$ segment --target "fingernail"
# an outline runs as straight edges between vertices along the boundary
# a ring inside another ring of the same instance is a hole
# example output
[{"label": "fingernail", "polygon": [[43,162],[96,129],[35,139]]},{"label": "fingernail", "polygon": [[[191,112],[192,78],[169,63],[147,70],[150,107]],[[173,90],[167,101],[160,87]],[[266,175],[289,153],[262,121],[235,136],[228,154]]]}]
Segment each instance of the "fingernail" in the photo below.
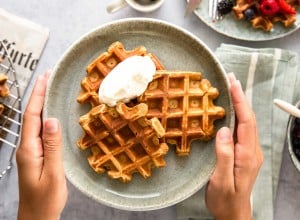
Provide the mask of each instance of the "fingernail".
[{"label": "fingernail", "polygon": [[46,120],[44,124],[44,129],[45,133],[52,134],[56,133],[58,132],[59,124],[58,120],[55,118],[50,118]]},{"label": "fingernail", "polygon": [[233,72],[229,72],[227,75],[230,81],[231,82],[236,80],[235,74]]},{"label": "fingernail", "polygon": [[240,87],[241,88],[242,88],[240,80],[236,80],[236,86]]},{"label": "fingernail", "polygon": [[218,138],[220,142],[228,143],[229,142],[232,140],[232,135],[230,129],[226,127],[222,127],[218,132]]},{"label": "fingernail", "polygon": [[44,76],[45,74],[46,77],[47,78],[51,75],[52,71],[51,69],[49,69],[45,72]]}]

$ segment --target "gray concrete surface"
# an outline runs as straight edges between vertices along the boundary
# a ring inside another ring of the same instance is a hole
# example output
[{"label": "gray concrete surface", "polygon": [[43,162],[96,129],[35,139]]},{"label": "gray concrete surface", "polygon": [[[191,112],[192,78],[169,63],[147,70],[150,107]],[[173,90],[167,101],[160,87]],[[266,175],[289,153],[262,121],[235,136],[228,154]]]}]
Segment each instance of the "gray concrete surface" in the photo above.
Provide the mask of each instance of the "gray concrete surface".
[{"label": "gray concrete surface", "polygon": [[[27,1],[13,0],[6,1],[0,0],[0,6],[6,10],[17,15],[24,17],[50,29],[50,37],[33,78],[42,73],[48,68],[52,68],[65,50],[69,47],[71,43],[87,32],[94,28],[107,22],[126,17],[146,17],[157,18],[174,23],[190,31],[200,38],[214,51],[221,43],[230,43],[244,46],[255,47],[278,47],[295,51],[300,53],[300,32],[298,31],[284,38],[265,42],[250,42],[235,40],[217,33],[202,23],[194,14],[186,18],[183,17],[186,4],[186,0],[167,0],[160,10],[147,14],[140,13],[128,8],[114,14],[108,14],[104,7],[111,1],[107,0],[90,0],[86,1],[78,0],[31,0]],[[176,218],[175,207],[170,207],[155,211],[141,212],[135,212],[123,211],[101,205],[88,198],[76,189],[69,183],[69,197],[65,208],[60,219],[67,220],[87,219],[136,220],[153,220],[157,219],[172,220]],[[300,219],[300,175],[293,166],[287,152],[286,146],[283,155],[283,161],[281,171],[279,187],[275,205],[275,220],[296,219]],[[18,203],[17,171],[15,165],[9,174],[4,179],[0,180],[0,220],[7,220],[16,219],[16,215]],[[24,105],[27,102],[28,96],[31,90],[31,84],[27,94],[23,100]],[[282,128],[283,132],[286,128]]]}]

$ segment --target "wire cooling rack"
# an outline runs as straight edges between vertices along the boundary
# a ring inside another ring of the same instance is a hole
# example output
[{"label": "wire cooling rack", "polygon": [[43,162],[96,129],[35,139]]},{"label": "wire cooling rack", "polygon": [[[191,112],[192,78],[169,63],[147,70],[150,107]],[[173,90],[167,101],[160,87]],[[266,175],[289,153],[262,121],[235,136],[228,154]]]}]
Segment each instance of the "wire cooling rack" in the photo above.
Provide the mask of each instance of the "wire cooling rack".
[{"label": "wire cooling rack", "polygon": [[0,74],[4,74],[8,77],[7,84],[9,88],[10,92],[9,96],[5,97],[0,97],[0,104],[4,105],[4,110],[0,116],[0,180],[12,168],[14,155],[16,150],[20,135],[22,111],[21,110],[21,101],[19,85],[16,77],[16,73],[12,60],[9,56],[7,49],[1,40],[0,43]]}]

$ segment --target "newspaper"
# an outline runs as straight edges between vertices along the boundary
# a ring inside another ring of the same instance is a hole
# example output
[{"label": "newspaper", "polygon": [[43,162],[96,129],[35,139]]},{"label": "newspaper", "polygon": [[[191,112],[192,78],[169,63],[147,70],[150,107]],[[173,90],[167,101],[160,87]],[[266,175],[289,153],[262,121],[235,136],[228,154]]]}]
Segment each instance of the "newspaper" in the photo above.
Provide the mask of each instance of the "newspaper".
[{"label": "newspaper", "polygon": [[[0,53],[3,54],[0,59],[4,59],[9,55],[13,63],[14,68],[16,71],[20,92],[21,97],[23,96],[31,78],[34,71],[38,65],[39,59],[45,46],[49,36],[49,31],[48,29],[26,19],[20,17],[11,13],[0,8],[0,40],[3,43],[0,47]],[[7,53],[2,53],[5,51],[3,47],[6,47]]]},{"label": "newspaper", "polygon": [[[9,87],[9,96],[0,97],[0,103],[2,110],[0,120],[0,181],[11,168],[13,164],[14,152],[18,143],[21,124],[21,100],[25,93],[31,79],[34,71],[38,65],[39,59],[45,46],[49,36],[49,30],[39,25],[11,13],[0,8],[0,74],[8,76],[7,84]],[[2,207],[4,201],[0,199],[0,207]],[[0,195],[4,195],[1,191]]]}]

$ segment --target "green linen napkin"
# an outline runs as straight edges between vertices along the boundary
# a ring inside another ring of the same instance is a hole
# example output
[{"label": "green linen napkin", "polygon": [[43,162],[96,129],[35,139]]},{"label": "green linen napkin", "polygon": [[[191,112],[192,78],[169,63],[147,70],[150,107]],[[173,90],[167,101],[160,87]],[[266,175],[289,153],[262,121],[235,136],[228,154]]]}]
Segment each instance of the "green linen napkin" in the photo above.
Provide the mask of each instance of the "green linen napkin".
[{"label": "green linen napkin", "polygon": [[[236,76],[240,81],[247,97],[254,111],[256,116],[260,142],[264,155],[264,163],[261,169],[252,193],[253,197],[253,220],[260,220],[273,219],[273,214],[274,202],[276,195],[284,143],[285,139],[285,131],[289,115],[273,105],[273,99],[276,98],[282,99],[288,102],[295,103],[299,96],[296,89],[296,85],[299,85],[298,68],[298,56],[295,52],[274,48],[270,48],[256,49],[233,45],[223,44],[215,51],[217,56],[227,72],[234,72]],[[200,220],[213,219],[206,208],[204,200],[205,187],[194,195],[177,205],[177,219],[184,220]]]}]

